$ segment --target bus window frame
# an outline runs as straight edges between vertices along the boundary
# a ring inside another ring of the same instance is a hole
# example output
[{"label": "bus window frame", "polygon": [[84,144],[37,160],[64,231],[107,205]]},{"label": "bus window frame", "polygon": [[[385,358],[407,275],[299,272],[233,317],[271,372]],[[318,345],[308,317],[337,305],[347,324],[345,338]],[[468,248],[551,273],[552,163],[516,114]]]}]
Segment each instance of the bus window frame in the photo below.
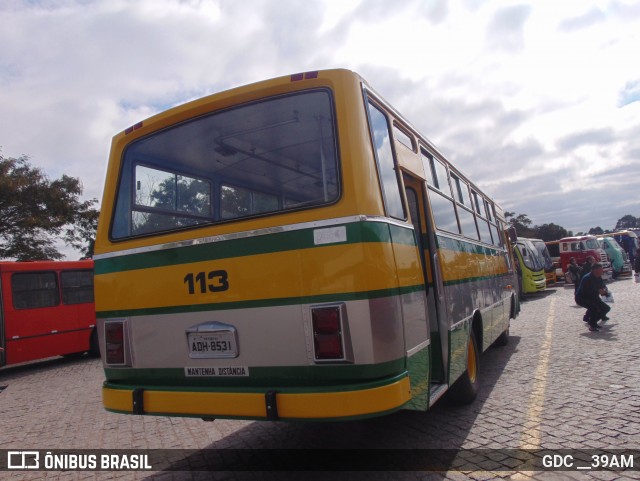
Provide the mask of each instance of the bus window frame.
[{"label": "bus window frame", "polygon": [[[174,215],[179,214],[184,218],[205,219],[205,222],[155,231],[132,234],[132,214],[135,204],[132,200],[135,190],[135,166],[140,164],[160,170],[156,165],[147,161],[135,159],[128,161],[125,154],[132,145],[145,140],[166,130],[165,128],[158,128],[147,134],[128,142],[122,149],[119,161],[118,176],[115,186],[107,237],[110,242],[116,243],[162,235],[169,235],[181,232],[259,218],[327,207],[337,204],[343,199],[343,186],[342,157],[341,153],[335,95],[332,89],[327,87],[313,87],[293,91],[283,94],[275,94],[245,102],[238,103],[228,107],[213,109],[203,114],[188,118],[174,124],[170,128],[187,123],[194,122],[210,116],[220,114],[234,109],[258,104],[287,97],[321,92],[327,95],[329,108],[332,120],[331,125],[336,173],[335,180],[336,188],[335,197],[329,201],[311,205],[307,202],[294,204],[298,207],[286,207],[286,202],[279,198],[281,210],[240,217],[225,219],[218,218],[218,211],[215,200],[216,189],[228,179],[211,178],[195,170],[178,170],[186,175],[198,177],[207,180],[211,186],[210,201],[212,213],[210,217],[204,217],[179,211],[173,211],[161,212],[157,210],[148,213],[159,213],[167,215]],[[128,234],[116,237],[114,233],[117,218],[119,214],[128,216]],[[120,191],[124,184],[123,180],[128,175],[131,192],[128,200],[130,204],[121,206],[123,213],[119,211]],[[138,210],[148,212],[143,208]]]}]

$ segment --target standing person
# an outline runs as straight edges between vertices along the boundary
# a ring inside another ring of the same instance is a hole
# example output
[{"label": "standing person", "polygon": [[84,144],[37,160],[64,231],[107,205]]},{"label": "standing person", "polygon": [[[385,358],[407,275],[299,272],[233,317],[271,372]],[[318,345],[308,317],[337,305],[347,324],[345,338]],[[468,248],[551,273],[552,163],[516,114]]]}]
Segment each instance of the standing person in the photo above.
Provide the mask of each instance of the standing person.
[{"label": "standing person", "polygon": [[640,274],[640,248],[638,248],[636,252],[634,264],[634,270],[636,274]]},{"label": "standing person", "polygon": [[600,320],[606,321],[609,318],[605,315],[609,312],[610,308],[600,297],[608,294],[608,290],[605,285],[602,279],[603,272],[603,266],[599,263],[595,263],[592,267],[591,272],[585,275],[582,279],[575,295],[575,299],[577,304],[587,309],[585,319],[589,325],[589,331],[596,331],[601,328],[596,324]]},{"label": "standing person", "polygon": [[580,269],[574,257],[570,257],[570,262],[567,268],[567,272],[569,273],[571,281],[574,283],[574,297],[580,282],[581,278]]}]

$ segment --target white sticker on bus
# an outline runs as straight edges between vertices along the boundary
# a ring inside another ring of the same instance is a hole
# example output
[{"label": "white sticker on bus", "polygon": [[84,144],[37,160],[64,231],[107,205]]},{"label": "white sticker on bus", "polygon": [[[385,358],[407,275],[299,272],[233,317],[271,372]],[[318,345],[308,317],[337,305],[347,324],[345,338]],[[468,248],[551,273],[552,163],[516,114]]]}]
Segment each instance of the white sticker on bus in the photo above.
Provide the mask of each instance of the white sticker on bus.
[{"label": "white sticker on bus", "polygon": [[249,368],[245,366],[228,366],[226,367],[185,367],[185,376],[188,377],[249,377]]},{"label": "white sticker on bus", "polygon": [[320,245],[343,242],[347,242],[347,235],[345,226],[341,226],[332,228],[314,229],[314,245]]}]

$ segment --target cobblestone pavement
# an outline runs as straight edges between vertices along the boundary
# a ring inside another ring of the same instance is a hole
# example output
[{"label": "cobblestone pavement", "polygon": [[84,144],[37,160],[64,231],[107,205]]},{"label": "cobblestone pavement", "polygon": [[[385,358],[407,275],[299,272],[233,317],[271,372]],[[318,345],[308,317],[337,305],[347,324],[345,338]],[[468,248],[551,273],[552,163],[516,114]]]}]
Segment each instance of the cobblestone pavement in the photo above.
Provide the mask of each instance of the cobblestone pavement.
[{"label": "cobblestone pavement", "polygon": [[[212,423],[194,419],[118,415],[104,411],[101,404],[102,367],[98,359],[55,360],[0,370],[0,386],[7,386],[0,394],[0,449],[139,449],[304,448],[475,449],[537,449],[640,449],[640,337],[638,307],[640,285],[628,279],[610,283],[616,301],[602,332],[591,333],[581,319],[584,311],[572,302],[573,289],[560,285],[523,301],[521,314],[512,325],[509,346],[489,349],[480,360],[483,386],[475,404],[457,408],[442,401],[427,413],[401,412],[378,419],[344,423],[283,423],[218,420]],[[500,471],[500,456],[496,456],[496,471],[404,472],[296,473],[260,472],[32,472],[27,479],[224,479],[228,480],[263,479],[444,479],[640,479],[637,455],[633,471],[554,471],[518,472]],[[0,472],[1,479],[26,479],[24,472]]]}]

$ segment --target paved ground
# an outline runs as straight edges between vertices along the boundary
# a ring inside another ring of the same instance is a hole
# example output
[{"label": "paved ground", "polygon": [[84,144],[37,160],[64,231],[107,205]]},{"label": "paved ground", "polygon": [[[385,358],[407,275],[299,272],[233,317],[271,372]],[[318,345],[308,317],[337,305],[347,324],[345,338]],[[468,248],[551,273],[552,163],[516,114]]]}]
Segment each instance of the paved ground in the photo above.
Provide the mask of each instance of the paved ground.
[{"label": "paved ground", "polygon": [[[601,332],[591,334],[581,320],[583,310],[574,305],[571,288],[557,287],[524,301],[520,317],[512,324],[509,346],[491,349],[481,358],[482,391],[472,406],[452,407],[443,402],[427,413],[402,412],[379,419],[358,422],[325,424],[234,421],[218,420],[210,424],[197,419],[129,416],[107,413],[101,408],[100,389],[103,378],[100,361],[93,359],[56,359],[27,366],[0,370],[0,386],[7,386],[0,394],[0,449],[109,449],[152,448],[167,449],[276,448],[469,449],[482,448],[494,450],[495,463],[485,469],[499,469],[505,462],[501,449],[640,449],[640,338],[638,304],[640,285],[627,278],[609,285],[616,296],[610,319]],[[634,458],[635,471],[550,472],[456,471],[445,473],[413,472],[288,473],[224,472],[32,472],[0,472],[0,479],[229,479],[411,479],[559,479],[640,479],[640,458]]]}]

